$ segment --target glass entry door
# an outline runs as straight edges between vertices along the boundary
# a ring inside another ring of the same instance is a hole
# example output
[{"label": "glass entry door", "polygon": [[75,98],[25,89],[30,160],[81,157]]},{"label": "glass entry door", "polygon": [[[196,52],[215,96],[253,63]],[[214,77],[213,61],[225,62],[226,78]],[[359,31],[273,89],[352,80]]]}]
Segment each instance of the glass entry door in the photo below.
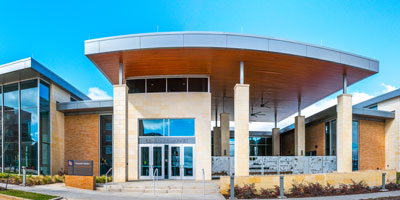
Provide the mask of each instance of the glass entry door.
[{"label": "glass entry door", "polygon": [[194,146],[192,145],[170,145],[169,148],[169,178],[172,179],[193,179],[194,177]]},{"label": "glass entry door", "polygon": [[164,146],[162,145],[140,145],[139,148],[139,178],[142,179],[152,179],[154,175],[155,177],[156,175],[158,179],[163,179],[164,177]]}]

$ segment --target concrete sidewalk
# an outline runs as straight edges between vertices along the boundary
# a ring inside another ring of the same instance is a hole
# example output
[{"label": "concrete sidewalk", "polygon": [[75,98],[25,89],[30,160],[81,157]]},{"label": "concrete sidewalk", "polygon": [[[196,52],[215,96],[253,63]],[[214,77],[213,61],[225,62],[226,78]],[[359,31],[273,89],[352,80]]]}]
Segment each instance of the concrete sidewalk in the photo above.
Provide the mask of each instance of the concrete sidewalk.
[{"label": "concrete sidewalk", "polygon": [[[8,188],[13,189],[32,192],[41,193],[50,195],[61,196],[69,200],[81,200],[85,199],[102,200],[116,200],[137,199],[141,199],[146,200],[155,199],[170,200],[175,199],[194,200],[198,199],[213,200],[221,200],[225,198],[220,194],[207,194],[204,196],[201,194],[191,194],[169,193],[159,193],[155,195],[151,193],[135,192],[110,192],[94,191],[65,187],[65,185],[61,183],[55,184],[43,185],[28,187],[13,185],[9,185]],[[6,185],[1,183],[0,182],[0,186],[4,187]]]}]

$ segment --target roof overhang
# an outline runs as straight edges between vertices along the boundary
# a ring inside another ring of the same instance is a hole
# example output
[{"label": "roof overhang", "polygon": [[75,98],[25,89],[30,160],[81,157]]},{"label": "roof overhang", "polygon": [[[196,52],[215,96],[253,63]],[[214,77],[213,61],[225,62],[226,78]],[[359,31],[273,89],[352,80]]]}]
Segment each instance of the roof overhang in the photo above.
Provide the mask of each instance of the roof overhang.
[{"label": "roof overhang", "polygon": [[[342,88],[343,74],[346,72],[348,85],[352,84],[374,74],[379,71],[379,62],[376,60],[337,50],[319,46],[274,38],[230,33],[200,32],[169,32],[163,33],[137,34],[89,40],[85,41],[85,54],[103,73],[112,84],[117,84],[119,75],[119,63],[123,63],[123,78],[143,76],[164,75],[180,75],[203,74],[210,76],[212,99],[212,109],[233,113],[233,86],[239,82],[239,61],[245,61],[245,83],[250,84],[251,104],[254,108],[254,112],[263,111],[266,115],[251,119],[253,121],[273,121],[275,109],[278,113],[278,120],[284,119],[297,111],[297,102],[300,97],[302,109],[337,91]],[[270,111],[260,107],[261,95],[269,103]]]},{"label": "roof overhang", "polygon": [[48,81],[52,82],[64,89],[70,93],[74,96],[83,100],[87,100],[91,99],[70,84],[60,77],[54,73],[32,58],[27,58],[1,65],[0,66],[0,80],[1,84],[6,84],[12,82],[29,79],[31,78],[40,77],[44,78]]},{"label": "roof overhang", "polygon": [[113,110],[113,100],[89,100],[87,101],[77,101],[67,102],[57,103],[57,111],[60,111],[66,113],[81,113],[94,112],[107,111],[112,112]]},{"label": "roof overhang", "polygon": [[[395,113],[386,111],[368,109],[366,108],[358,108],[354,106],[353,105],[352,111],[353,117],[355,117],[373,120],[381,120],[394,119],[395,117]],[[311,116],[307,118],[306,117],[305,123],[306,125],[319,122],[328,120],[334,118],[336,118],[337,114],[337,106],[335,105]],[[280,130],[281,133],[285,133],[294,130],[294,124],[292,124]]]}]

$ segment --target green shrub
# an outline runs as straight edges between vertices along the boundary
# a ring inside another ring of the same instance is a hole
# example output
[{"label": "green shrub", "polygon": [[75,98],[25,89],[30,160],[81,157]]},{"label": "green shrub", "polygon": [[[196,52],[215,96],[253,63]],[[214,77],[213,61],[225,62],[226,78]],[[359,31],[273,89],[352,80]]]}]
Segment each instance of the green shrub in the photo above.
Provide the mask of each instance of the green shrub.
[{"label": "green shrub", "polygon": [[[105,183],[106,176],[104,175],[100,176],[97,176],[96,179],[96,183]],[[107,182],[112,182],[112,177],[110,176],[107,177]]]}]

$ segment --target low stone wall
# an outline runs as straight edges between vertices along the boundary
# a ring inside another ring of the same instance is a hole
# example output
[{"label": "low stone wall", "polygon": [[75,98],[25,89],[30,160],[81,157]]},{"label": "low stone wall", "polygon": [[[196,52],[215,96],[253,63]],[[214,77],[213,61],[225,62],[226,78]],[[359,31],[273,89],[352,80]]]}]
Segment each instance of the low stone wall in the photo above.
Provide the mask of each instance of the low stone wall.
[{"label": "low stone wall", "polygon": [[90,190],[95,190],[96,184],[96,176],[81,176],[69,175],[65,175],[65,186],[69,187],[73,187],[78,188]]},{"label": "low stone wall", "polygon": [[[323,185],[329,184],[335,187],[337,187],[342,184],[352,184],[352,180],[356,182],[364,181],[368,186],[380,186],[382,183],[382,173],[386,171],[386,183],[392,182],[396,181],[396,170],[368,170],[366,171],[360,171],[348,173],[339,173],[311,174],[284,175],[284,188],[287,193],[292,186],[292,184],[309,183],[319,183]],[[235,177],[235,185],[242,186],[245,184],[250,184],[254,183],[257,190],[260,191],[261,188],[267,189],[268,188],[273,188],[278,185],[279,187],[280,175],[266,175],[264,176],[247,176]],[[229,189],[230,185],[230,176],[220,176],[220,190],[222,194],[228,194]]]}]

